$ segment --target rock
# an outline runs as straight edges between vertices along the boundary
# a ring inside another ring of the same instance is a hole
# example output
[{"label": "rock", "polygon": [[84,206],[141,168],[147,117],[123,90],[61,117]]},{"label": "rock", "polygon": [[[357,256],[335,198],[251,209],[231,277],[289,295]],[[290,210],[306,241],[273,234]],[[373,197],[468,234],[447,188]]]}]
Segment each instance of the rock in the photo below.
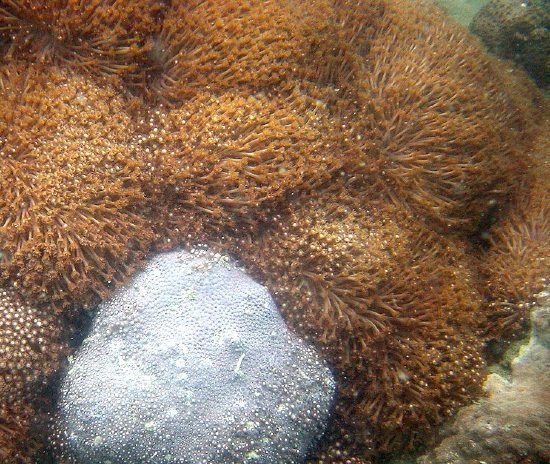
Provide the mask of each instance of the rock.
[{"label": "rock", "polygon": [[470,28],[473,33],[480,37],[489,50],[504,59],[509,59],[522,66],[541,88],[548,90],[550,86],[550,3],[546,0],[492,0],[481,9],[472,20]]},{"label": "rock", "polygon": [[63,459],[81,464],[102,463],[119,464],[218,463],[301,463],[325,430],[335,392],[335,384],[330,370],[309,346],[289,332],[268,291],[240,270],[228,258],[204,251],[176,251],[157,255],[131,283],[99,306],[90,334],[76,353],[61,384],[54,439]]},{"label": "rock", "polygon": [[462,409],[447,432],[447,438],[433,451],[422,460],[423,464],[462,464],[479,463],[494,464],[524,462],[550,462],[550,371],[550,291],[540,295],[540,304],[534,308],[531,315],[532,329],[529,343],[522,347],[519,354],[512,363],[511,380],[506,379],[497,374],[491,374],[486,381],[485,388],[489,396],[475,404]]}]

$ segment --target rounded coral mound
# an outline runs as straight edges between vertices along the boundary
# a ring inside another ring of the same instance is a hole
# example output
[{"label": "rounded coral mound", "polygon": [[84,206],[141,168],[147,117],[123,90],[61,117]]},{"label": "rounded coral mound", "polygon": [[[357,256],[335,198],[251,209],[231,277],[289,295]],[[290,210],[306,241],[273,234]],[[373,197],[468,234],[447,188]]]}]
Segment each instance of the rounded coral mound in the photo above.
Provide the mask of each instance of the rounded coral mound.
[{"label": "rounded coral mound", "polygon": [[[512,73],[490,57],[468,33],[445,20],[435,7],[416,1],[391,0],[349,1],[315,0],[132,2],[97,0],[90,2],[0,0],[0,146],[0,279],[30,303],[53,304],[51,327],[61,327],[63,319],[80,307],[91,307],[127,279],[152,251],[202,243],[232,254],[271,290],[290,327],[313,342],[337,372],[339,397],[332,428],[314,463],[373,462],[430,440],[432,429],[474,398],[483,380],[484,342],[509,338],[524,327],[528,305],[549,274],[548,257],[535,251],[537,244],[548,247],[547,136],[548,103],[522,75]],[[15,460],[23,448],[17,440],[5,445],[6,460]],[[0,359],[7,363],[13,355],[4,351]]]},{"label": "rounded coral mound", "polygon": [[71,462],[86,464],[109,461],[129,464],[185,462],[191,464],[253,462],[259,464],[300,464],[324,432],[335,395],[334,379],[328,367],[311,348],[288,330],[268,290],[254,281],[225,256],[200,250],[176,251],[157,255],[124,287],[100,305],[90,333],[76,353],[61,384],[57,418],[57,437],[62,455]]}]

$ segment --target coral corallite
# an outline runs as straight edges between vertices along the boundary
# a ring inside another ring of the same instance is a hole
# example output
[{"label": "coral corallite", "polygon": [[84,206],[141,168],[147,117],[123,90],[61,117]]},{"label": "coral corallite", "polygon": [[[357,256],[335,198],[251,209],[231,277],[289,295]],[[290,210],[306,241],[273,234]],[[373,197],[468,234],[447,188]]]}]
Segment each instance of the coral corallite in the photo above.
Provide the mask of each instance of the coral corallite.
[{"label": "coral corallite", "polygon": [[[313,343],[335,370],[339,394],[331,429],[314,463],[369,463],[428,442],[435,427],[475,397],[483,380],[484,342],[512,336],[524,327],[529,302],[548,277],[549,198],[548,193],[548,104],[524,77],[485,54],[478,42],[426,3],[409,0],[311,0],[149,1],[0,0],[0,283],[20,302],[12,308],[43,308],[45,320],[44,346],[56,352],[66,320],[108,296],[156,251],[203,243],[230,254],[270,289],[289,326]],[[1,449],[5,462],[23,460],[28,421],[43,396],[26,393],[36,380],[11,384],[22,418],[5,399],[0,406],[0,419],[13,434],[2,435]],[[26,351],[5,337],[0,342],[0,365],[13,365]]]}]

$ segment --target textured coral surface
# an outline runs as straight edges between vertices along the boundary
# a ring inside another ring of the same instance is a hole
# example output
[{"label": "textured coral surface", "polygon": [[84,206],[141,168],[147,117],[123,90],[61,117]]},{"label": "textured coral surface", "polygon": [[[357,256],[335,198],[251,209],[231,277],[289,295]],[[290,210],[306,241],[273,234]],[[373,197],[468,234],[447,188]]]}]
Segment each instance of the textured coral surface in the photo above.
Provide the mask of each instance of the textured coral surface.
[{"label": "textured coral surface", "polygon": [[[251,1],[0,0],[0,282],[14,302],[0,306],[1,320],[35,307],[38,315],[27,321],[32,349],[60,354],[67,325],[76,326],[83,308],[91,309],[131,275],[153,251],[202,243],[229,253],[270,289],[288,324],[303,337],[311,340],[337,373],[339,396],[331,430],[313,463],[371,462],[430,441],[433,428],[475,397],[484,378],[484,347],[500,345],[523,331],[532,295],[546,284],[550,253],[547,103],[525,76],[509,70],[484,53],[478,42],[443,17],[435,7],[413,0],[281,0]],[[0,394],[0,455],[7,463],[30,460],[28,427],[47,398],[35,386],[46,381],[50,369],[28,372],[16,365],[27,349],[12,342],[22,328],[3,323],[0,344]],[[33,335],[42,324],[44,335]]]},{"label": "textured coral surface", "polygon": [[190,252],[179,250],[156,255],[132,280],[99,306],[90,333],[75,354],[66,375],[62,378],[56,416],[57,442],[64,459],[81,464],[116,462],[127,464],[165,464],[169,462],[192,464],[216,463],[301,464],[326,429],[335,395],[335,383],[331,372],[312,347],[290,332],[267,289],[249,277],[226,256],[195,249]]}]

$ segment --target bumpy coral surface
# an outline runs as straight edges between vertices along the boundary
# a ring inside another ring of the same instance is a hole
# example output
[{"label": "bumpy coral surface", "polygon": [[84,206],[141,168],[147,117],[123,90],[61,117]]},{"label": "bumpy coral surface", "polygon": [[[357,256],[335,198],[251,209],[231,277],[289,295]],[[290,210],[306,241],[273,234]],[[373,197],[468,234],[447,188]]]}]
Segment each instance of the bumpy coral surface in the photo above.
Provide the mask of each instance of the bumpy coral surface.
[{"label": "bumpy coral surface", "polygon": [[[0,0],[0,177],[0,279],[27,304],[51,304],[54,328],[77,308],[93,306],[128,279],[151,251],[201,243],[229,252],[270,289],[290,327],[313,342],[337,372],[339,397],[333,425],[317,462],[368,462],[426,441],[432,429],[477,394],[483,379],[483,347],[486,340],[505,340],[524,328],[532,293],[540,290],[549,272],[548,254],[533,252],[538,245],[548,247],[548,145],[542,122],[549,117],[547,104],[525,77],[502,68],[464,31],[445,20],[435,8],[413,0],[330,1],[151,1]],[[16,441],[6,445],[6,460],[22,454]],[[11,363],[11,352],[1,358]]]},{"label": "bumpy coral surface", "polygon": [[83,464],[111,461],[129,464],[206,463],[230,464],[234,463],[281,464],[301,463],[324,432],[335,393],[334,379],[330,371],[314,350],[289,331],[268,291],[240,270],[225,256],[194,249],[192,253],[180,250],[156,255],[132,281],[100,305],[90,333],[76,353],[61,384],[58,419],[58,437],[61,453],[72,462]]},{"label": "bumpy coral surface", "polygon": [[55,68],[43,69],[39,66],[10,65],[3,66],[1,77],[4,93],[9,98],[3,106],[3,119],[0,128],[3,138],[3,162],[0,168],[3,178],[11,181],[3,184],[0,208],[3,224],[0,240],[4,275],[9,275],[20,284],[23,291],[36,300],[53,298],[56,303],[69,297],[78,300],[80,292],[87,292],[86,299],[90,298],[90,289],[100,297],[114,282],[123,281],[144,250],[153,235],[147,222],[142,216],[144,199],[137,181],[144,164],[136,160],[127,127],[132,123],[125,110],[126,103],[110,88],[100,88],[84,77],[73,76]]}]

